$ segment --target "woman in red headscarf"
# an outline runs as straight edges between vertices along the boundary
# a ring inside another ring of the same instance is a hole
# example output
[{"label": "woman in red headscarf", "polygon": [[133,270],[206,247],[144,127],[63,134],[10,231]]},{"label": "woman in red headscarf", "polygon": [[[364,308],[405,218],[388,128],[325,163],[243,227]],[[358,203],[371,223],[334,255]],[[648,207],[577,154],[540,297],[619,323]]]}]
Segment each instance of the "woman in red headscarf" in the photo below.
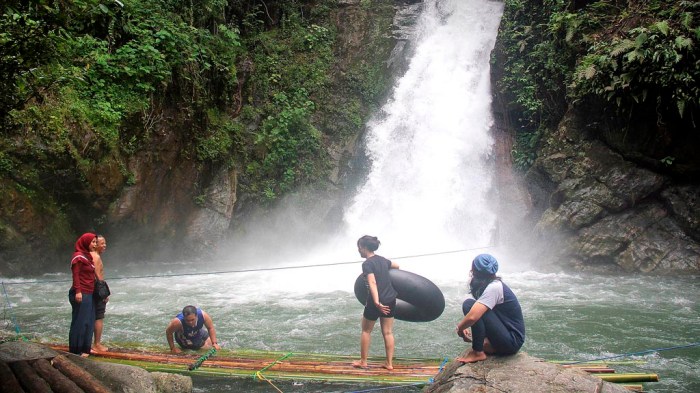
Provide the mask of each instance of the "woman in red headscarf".
[{"label": "woman in red headscarf", "polygon": [[72,256],[71,262],[72,278],[72,286],[69,292],[69,300],[72,307],[72,317],[69,335],[69,352],[87,357],[90,353],[94,330],[95,312],[92,294],[94,290],[95,270],[90,250],[96,246],[96,235],[92,233],[85,233],[75,242],[75,251]]}]

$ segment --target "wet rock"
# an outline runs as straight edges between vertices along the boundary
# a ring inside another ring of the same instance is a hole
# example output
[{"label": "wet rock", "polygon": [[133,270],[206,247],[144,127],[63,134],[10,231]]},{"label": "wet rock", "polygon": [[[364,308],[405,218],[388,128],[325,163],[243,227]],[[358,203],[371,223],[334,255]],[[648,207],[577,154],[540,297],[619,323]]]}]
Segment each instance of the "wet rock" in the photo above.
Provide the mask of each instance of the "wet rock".
[{"label": "wet rock", "polygon": [[[164,373],[150,373],[140,368],[133,366],[96,361],[71,354],[64,354],[69,361],[86,371],[105,386],[115,393],[180,393],[191,392],[193,388],[191,377],[181,375]],[[0,361],[8,363],[40,359],[52,359],[61,353],[41,344],[17,341],[0,344]]]},{"label": "wet rock", "polygon": [[577,123],[576,114],[569,114],[547,141],[546,145],[528,174],[528,185],[532,196],[536,235],[549,244],[553,244],[553,239],[559,239],[551,258],[582,270],[613,271],[620,270],[658,274],[695,273],[700,272],[700,185],[674,185],[671,179],[635,164],[586,133],[585,128]]},{"label": "wet rock", "polygon": [[593,392],[604,393],[617,393],[629,392],[625,388],[602,380],[584,371],[573,369],[568,369],[558,365],[548,363],[523,353],[512,356],[493,356],[484,361],[471,364],[464,364],[454,361],[446,366],[444,370],[436,377],[434,383],[424,389],[423,393],[535,393],[589,393]]},{"label": "wet rock", "polygon": [[156,389],[158,393],[172,393],[191,392],[193,389],[193,383],[191,378],[186,376],[176,374],[160,372],[154,372],[150,374],[156,384]]}]

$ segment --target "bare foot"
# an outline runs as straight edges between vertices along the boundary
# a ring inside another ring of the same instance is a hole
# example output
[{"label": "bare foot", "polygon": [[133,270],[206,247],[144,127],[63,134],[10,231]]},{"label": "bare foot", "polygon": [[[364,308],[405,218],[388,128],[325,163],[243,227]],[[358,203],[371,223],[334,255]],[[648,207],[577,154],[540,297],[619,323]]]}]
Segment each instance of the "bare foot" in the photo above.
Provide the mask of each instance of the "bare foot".
[{"label": "bare foot", "polygon": [[458,361],[464,363],[474,363],[480,361],[486,360],[487,359],[487,355],[482,351],[479,352],[471,350],[467,355],[466,357],[460,357],[456,359]]},{"label": "bare foot", "polygon": [[93,347],[93,352],[106,352],[110,349],[109,348],[101,344],[95,344]]},{"label": "bare foot", "polygon": [[80,356],[84,358],[86,358],[90,356],[90,354],[88,353],[81,353]]},{"label": "bare foot", "polygon": [[385,363],[385,364],[382,365],[382,367],[390,371],[392,371],[394,369],[392,365],[389,365]]},{"label": "bare foot", "polygon": [[367,369],[369,368],[367,364],[360,361],[354,361],[352,364],[352,366],[356,368]]}]

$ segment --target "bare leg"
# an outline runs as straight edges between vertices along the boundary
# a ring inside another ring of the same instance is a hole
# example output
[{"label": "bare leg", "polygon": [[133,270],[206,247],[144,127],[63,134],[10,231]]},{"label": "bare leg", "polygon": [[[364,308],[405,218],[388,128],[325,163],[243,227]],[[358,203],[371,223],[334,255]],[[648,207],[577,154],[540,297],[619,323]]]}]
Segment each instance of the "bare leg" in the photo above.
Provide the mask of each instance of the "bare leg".
[{"label": "bare leg", "polygon": [[394,318],[380,318],[380,322],[384,341],[385,345],[386,357],[386,362],[383,367],[389,370],[393,370],[393,362],[394,348],[395,350],[393,331]]},{"label": "bare leg", "polygon": [[108,351],[108,347],[102,345],[101,340],[103,329],[104,321],[103,319],[95,320],[94,329],[94,344],[93,346],[95,351],[100,352],[104,352]]},{"label": "bare leg", "polygon": [[353,366],[359,368],[367,368],[367,361],[368,355],[371,339],[371,333],[376,321],[370,321],[363,317],[361,324],[362,329],[361,338],[361,357],[360,361],[353,362]]}]

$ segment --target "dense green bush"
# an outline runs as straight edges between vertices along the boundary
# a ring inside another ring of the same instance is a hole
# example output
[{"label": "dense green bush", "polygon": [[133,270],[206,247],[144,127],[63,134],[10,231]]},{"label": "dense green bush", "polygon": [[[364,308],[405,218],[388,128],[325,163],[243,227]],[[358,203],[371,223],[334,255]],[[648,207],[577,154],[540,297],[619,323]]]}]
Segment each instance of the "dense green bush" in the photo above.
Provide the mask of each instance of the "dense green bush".
[{"label": "dense green bush", "polygon": [[[499,34],[499,44],[503,59],[503,76],[496,87],[507,100],[511,120],[515,122],[518,133],[513,153],[516,164],[526,170],[534,161],[540,137],[557,124],[569,105],[583,99],[598,99],[611,105],[620,117],[627,117],[636,109],[646,113],[649,107],[657,112],[657,122],[662,125],[670,118],[681,116],[688,118],[700,108],[700,64],[697,47],[700,31],[697,22],[700,17],[700,3],[688,1],[672,1],[624,2],[613,0],[574,2],[562,0],[529,1],[525,0],[506,0],[503,20]],[[693,124],[692,118],[687,124]]]},{"label": "dense green bush", "polygon": [[672,8],[670,12],[658,13],[659,17],[671,17],[671,19],[651,19],[648,25],[635,27],[610,40],[596,42],[581,60],[577,68],[574,80],[574,94],[579,97],[590,95],[601,97],[616,104],[621,113],[627,113],[637,104],[650,101],[655,103],[658,113],[658,121],[663,122],[670,112],[677,112],[682,117],[700,107],[700,56],[697,48],[700,43],[700,29],[697,25],[697,19],[700,15],[700,5],[687,3],[685,8]]},{"label": "dense green bush", "polygon": [[[271,200],[300,184],[321,177],[328,169],[321,134],[310,119],[325,105],[336,32],[328,16],[335,4],[327,0],[310,7],[299,1],[272,1],[267,4],[253,1],[202,0],[194,1],[164,0],[146,1],[128,0],[118,1],[80,0],[67,3],[54,0],[41,0],[30,3],[11,0],[0,18],[0,84],[4,91],[0,104],[3,132],[10,137],[0,143],[4,167],[15,167],[29,156],[38,158],[32,169],[14,176],[27,179],[36,173],[34,187],[40,187],[41,174],[74,167],[82,180],[103,159],[131,156],[148,145],[159,113],[170,106],[188,114],[187,127],[177,127],[186,148],[183,155],[206,163],[243,166],[241,185],[251,196]],[[237,67],[247,62],[252,64],[242,77]],[[134,176],[125,172],[126,181]]]}]

